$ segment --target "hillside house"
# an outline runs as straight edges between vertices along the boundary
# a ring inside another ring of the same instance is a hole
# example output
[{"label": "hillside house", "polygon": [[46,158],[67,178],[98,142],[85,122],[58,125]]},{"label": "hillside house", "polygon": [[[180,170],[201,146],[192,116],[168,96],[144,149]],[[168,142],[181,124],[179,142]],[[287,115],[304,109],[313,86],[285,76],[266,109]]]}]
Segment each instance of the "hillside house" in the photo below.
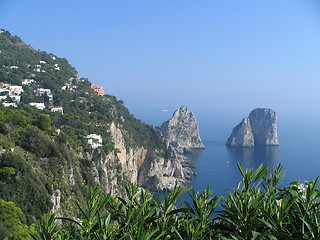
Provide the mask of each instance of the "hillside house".
[{"label": "hillside house", "polygon": [[17,95],[9,95],[9,97],[10,97],[12,101],[16,102],[20,102],[21,100],[21,96]]},{"label": "hillside house", "polygon": [[84,137],[87,139],[88,145],[89,145],[91,149],[95,149],[102,146],[102,136],[97,134],[91,134]]},{"label": "hillside house", "polygon": [[53,100],[53,96],[51,92],[51,89],[49,89],[39,88],[35,90],[36,96],[41,96],[45,95],[49,97],[49,101],[52,101]]},{"label": "hillside house", "polygon": [[24,90],[23,91],[22,86],[19,86],[7,84],[2,84],[0,88],[0,101],[3,101],[7,99],[7,97],[11,98],[13,102],[20,102],[21,98],[21,94]]},{"label": "hillside house", "polygon": [[53,107],[51,108],[51,112],[59,112],[63,114],[63,107],[62,106],[60,107]]},{"label": "hillside house", "polygon": [[64,91],[68,90],[69,91],[76,91],[78,88],[78,86],[74,85],[65,85],[61,87],[61,90]]},{"label": "hillside house", "polygon": [[14,103],[4,102],[2,103],[4,107],[17,107],[17,103]]},{"label": "hillside house", "polygon": [[28,104],[31,106],[37,107],[36,108],[41,110],[45,109],[45,104],[43,103],[32,102]]},{"label": "hillside house", "polygon": [[30,85],[36,81],[33,79],[23,79],[22,81],[22,85]]},{"label": "hillside house", "polygon": [[90,88],[94,91],[100,96],[101,96],[105,95],[104,90],[102,86],[95,85],[91,85]]},{"label": "hillside house", "polygon": [[11,85],[8,87],[9,93],[9,95],[19,95],[23,92],[24,92],[23,88],[21,87],[23,86]]}]

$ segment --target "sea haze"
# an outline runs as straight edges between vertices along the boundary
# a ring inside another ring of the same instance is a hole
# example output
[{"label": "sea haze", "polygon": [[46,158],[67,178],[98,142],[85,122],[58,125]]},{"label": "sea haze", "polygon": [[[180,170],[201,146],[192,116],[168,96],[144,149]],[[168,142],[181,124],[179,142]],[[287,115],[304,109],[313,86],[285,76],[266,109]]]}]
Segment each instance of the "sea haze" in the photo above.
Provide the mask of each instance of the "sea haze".
[{"label": "sea haze", "polygon": [[[241,178],[240,174],[237,168],[237,162],[241,162],[245,168],[256,168],[261,164],[268,165],[272,170],[279,164],[283,165],[284,171],[284,177],[280,185],[285,187],[291,182],[298,179],[302,181],[315,180],[320,174],[320,116],[315,116],[315,113],[301,113],[301,114],[277,112],[278,120],[278,133],[280,145],[276,147],[234,148],[226,147],[225,142],[230,135],[233,127],[241,121],[243,117],[247,116],[249,112],[239,112],[228,113],[210,112],[206,113],[202,112],[197,112],[191,109],[189,109],[195,113],[199,126],[201,137],[207,149],[194,151],[190,156],[194,165],[197,176],[192,179],[192,186],[195,191],[203,191],[209,184],[215,195],[224,196],[231,190],[236,187]],[[142,111],[138,112],[138,117],[147,123],[158,126],[162,121],[167,120],[172,116],[172,112],[163,112],[159,111]]]}]

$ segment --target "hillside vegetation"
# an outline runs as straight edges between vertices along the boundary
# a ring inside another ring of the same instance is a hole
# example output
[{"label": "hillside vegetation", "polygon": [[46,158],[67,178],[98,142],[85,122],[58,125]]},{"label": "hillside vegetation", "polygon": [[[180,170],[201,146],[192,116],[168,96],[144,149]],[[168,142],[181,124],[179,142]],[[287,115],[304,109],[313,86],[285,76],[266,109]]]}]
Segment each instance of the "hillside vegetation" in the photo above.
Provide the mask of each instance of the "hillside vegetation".
[{"label": "hillside vegetation", "polygon": [[[84,198],[86,190],[89,186],[95,186],[104,183],[103,189],[125,194],[124,188],[130,181],[116,156],[119,150],[115,148],[109,129],[111,123],[120,128],[126,149],[145,148],[150,157],[156,149],[158,155],[171,155],[158,131],[134,117],[124,105],[122,101],[113,96],[107,95],[100,96],[90,88],[91,84],[88,79],[80,78],[76,70],[69,64],[67,60],[35,49],[21,41],[19,37],[13,36],[7,31],[1,29],[0,38],[0,185],[0,198],[7,202],[12,202],[22,210],[24,217],[21,223],[28,224],[33,223],[33,217],[39,217],[53,209],[57,210],[59,214],[76,215],[79,211],[75,204],[76,200],[81,202]],[[106,160],[103,170],[98,168]],[[106,156],[115,156],[109,161]]]}]

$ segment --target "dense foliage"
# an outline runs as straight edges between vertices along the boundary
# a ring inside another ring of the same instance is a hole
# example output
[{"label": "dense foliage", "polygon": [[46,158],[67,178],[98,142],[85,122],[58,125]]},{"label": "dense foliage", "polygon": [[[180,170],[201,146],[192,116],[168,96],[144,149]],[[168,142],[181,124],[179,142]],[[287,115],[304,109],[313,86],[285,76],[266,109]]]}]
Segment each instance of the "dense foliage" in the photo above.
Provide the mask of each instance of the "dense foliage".
[{"label": "dense foliage", "polygon": [[[278,184],[281,178],[282,168],[278,167],[269,175],[267,167],[260,167],[254,171],[253,169],[245,170],[238,164],[239,169],[243,178],[236,189],[229,193],[227,198],[212,196],[212,192],[209,188],[200,193],[190,193],[191,199],[189,203],[177,204],[178,197],[190,190],[176,187],[171,194],[166,195],[162,201],[147,191],[131,184],[127,188],[128,200],[103,193],[100,188],[89,190],[85,202],[77,204],[81,213],[80,218],[69,218],[57,217],[53,214],[45,215],[37,224],[38,235],[33,235],[35,239],[137,239],[141,240],[154,239],[296,239],[319,239],[320,235],[319,219],[320,219],[318,179],[302,184],[297,181],[291,183],[289,187],[279,189]],[[216,210],[219,203],[221,210]]]}]

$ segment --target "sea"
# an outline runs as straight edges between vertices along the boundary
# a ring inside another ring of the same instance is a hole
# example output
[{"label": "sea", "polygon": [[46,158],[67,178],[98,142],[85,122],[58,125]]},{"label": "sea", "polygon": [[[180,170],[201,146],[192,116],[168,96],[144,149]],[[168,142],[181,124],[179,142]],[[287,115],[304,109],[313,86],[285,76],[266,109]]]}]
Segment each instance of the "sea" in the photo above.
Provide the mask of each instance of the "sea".
[{"label": "sea", "polygon": [[[283,166],[283,178],[279,187],[287,187],[292,181],[299,180],[302,182],[306,181],[315,180],[320,174],[320,115],[301,112],[298,114],[295,112],[277,112],[278,120],[278,128],[279,146],[265,147],[243,148],[227,147],[225,144],[233,129],[244,117],[248,116],[249,112],[240,111],[230,112],[200,112],[193,111],[197,119],[202,140],[206,148],[202,150],[195,150],[192,154],[188,155],[192,162],[194,170],[197,174],[191,181],[191,185],[193,190],[201,192],[209,186],[213,191],[214,195],[226,197],[228,192],[236,188],[241,178],[237,165],[239,161],[246,169],[251,168],[256,168],[262,164],[268,166],[271,171],[280,164]],[[157,112],[148,111],[148,113],[141,111],[137,111],[138,117],[147,123],[152,125],[159,126],[163,121],[171,118],[173,112],[165,111],[161,113]]]}]

